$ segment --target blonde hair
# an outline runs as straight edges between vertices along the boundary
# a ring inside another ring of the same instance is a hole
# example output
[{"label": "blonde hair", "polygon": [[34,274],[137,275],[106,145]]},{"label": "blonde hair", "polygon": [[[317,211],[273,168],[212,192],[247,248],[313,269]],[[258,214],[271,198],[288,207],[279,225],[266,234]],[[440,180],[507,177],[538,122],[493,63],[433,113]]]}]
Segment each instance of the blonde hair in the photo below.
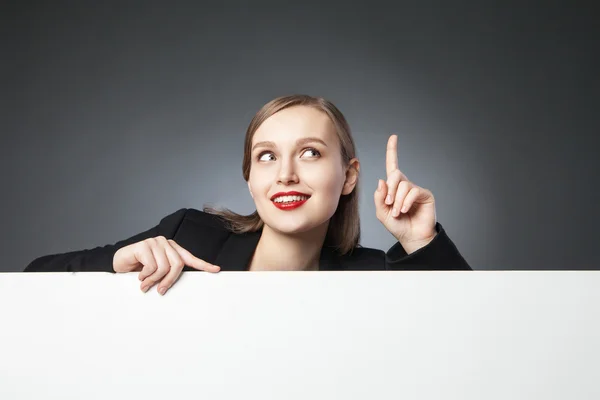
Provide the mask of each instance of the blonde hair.
[{"label": "blonde hair", "polygon": [[[245,138],[243,163],[242,168],[244,180],[248,181],[251,167],[251,149],[253,136],[261,124],[268,118],[280,111],[293,106],[305,106],[312,107],[328,115],[335,127],[341,146],[342,163],[346,167],[352,158],[356,157],[355,145],[351,135],[350,128],[344,116],[332,102],[319,97],[313,97],[306,95],[292,95],[277,98],[267,103],[258,111],[249,124]],[[355,247],[359,247],[360,235],[360,223],[358,201],[358,178],[354,189],[350,194],[341,196],[338,206],[329,223],[324,245],[334,247],[337,252],[342,255],[348,253]],[[235,233],[241,233],[254,232],[262,228],[264,224],[257,211],[249,215],[240,215],[228,209],[218,209],[208,206],[204,206],[204,211],[221,217],[226,223],[228,229]]]}]

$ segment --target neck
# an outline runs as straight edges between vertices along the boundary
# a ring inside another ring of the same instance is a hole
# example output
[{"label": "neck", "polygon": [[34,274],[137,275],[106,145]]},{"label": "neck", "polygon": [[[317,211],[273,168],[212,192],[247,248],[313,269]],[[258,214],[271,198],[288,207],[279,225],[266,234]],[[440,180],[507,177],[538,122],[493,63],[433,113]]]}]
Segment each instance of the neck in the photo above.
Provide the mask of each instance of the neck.
[{"label": "neck", "polygon": [[287,234],[276,231],[265,225],[257,246],[251,263],[250,270],[294,271],[310,271],[319,269],[319,259],[327,231],[328,224],[325,224],[312,230],[305,232],[294,234]]}]

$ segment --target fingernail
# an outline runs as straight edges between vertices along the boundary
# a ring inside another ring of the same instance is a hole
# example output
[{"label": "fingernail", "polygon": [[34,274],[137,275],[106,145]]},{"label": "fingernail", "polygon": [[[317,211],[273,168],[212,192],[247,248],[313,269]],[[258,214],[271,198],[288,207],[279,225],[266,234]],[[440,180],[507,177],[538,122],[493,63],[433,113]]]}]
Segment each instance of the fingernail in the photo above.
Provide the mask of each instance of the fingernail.
[{"label": "fingernail", "polygon": [[158,289],[158,291],[160,295],[164,295],[166,291],[166,288],[164,287],[162,287]]},{"label": "fingernail", "polygon": [[381,192],[383,188],[382,182],[380,179],[378,182],[377,191]]},{"label": "fingernail", "polygon": [[407,208],[405,205],[402,209],[402,211],[404,214],[407,210]]},{"label": "fingernail", "polygon": [[148,292],[147,291],[149,287],[147,286],[145,286],[140,289],[144,292]]},{"label": "fingernail", "polygon": [[388,194],[386,198],[386,201],[384,201],[388,204],[391,204],[392,200],[391,195]]},{"label": "fingernail", "polygon": [[394,217],[398,216],[398,210],[397,208],[393,208],[392,210],[392,214]]}]

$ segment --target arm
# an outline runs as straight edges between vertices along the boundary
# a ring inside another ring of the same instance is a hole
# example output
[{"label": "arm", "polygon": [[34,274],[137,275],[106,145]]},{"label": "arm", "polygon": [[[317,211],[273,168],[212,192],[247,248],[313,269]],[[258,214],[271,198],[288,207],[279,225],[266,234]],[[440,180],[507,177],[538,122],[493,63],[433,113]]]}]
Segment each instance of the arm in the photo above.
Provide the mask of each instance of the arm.
[{"label": "arm", "polygon": [[187,210],[181,209],[163,218],[158,225],[146,231],[137,234],[127,239],[118,242],[112,245],[108,245],[91,249],[76,251],[65,253],[48,255],[38,258],[33,261],[25,268],[24,272],[70,272],[87,271],[114,272],[113,265],[113,257],[117,250],[123,247],[143,240],[149,238],[159,236],[164,236],[168,239],[173,238]]},{"label": "arm", "polygon": [[472,270],[455,245],[448,236],[441,224],[437,223],[436,228],[437,234],[431,242],[419,249],[409,254],[403,248],[399,242],[390,248],[386,254],[385,259],[385,266],[386,270]]}]

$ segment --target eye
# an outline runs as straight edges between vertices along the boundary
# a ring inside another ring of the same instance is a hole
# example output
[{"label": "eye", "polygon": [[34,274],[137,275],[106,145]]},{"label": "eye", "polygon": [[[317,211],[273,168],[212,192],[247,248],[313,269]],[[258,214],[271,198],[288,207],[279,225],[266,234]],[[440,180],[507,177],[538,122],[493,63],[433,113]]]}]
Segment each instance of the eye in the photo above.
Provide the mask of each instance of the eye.
[{"label": "eye", "polygon": [[274,156],[272,152],[267,151],[260,153],[258,156],[258,161],[271,161],[267,159],[264,159],[264,156],[269,155],[273,157],[274,159]]},{"label": "eye", "polygon": [[312,152],[316,154],[316,156],[310,158],[315,158],[321,156],[321,153],[317,150],[314,148],[308,148],[301,154],[305,154],[307,152]]}]

